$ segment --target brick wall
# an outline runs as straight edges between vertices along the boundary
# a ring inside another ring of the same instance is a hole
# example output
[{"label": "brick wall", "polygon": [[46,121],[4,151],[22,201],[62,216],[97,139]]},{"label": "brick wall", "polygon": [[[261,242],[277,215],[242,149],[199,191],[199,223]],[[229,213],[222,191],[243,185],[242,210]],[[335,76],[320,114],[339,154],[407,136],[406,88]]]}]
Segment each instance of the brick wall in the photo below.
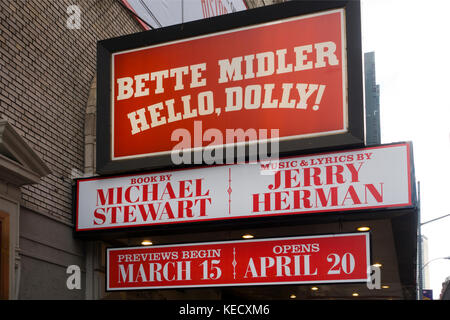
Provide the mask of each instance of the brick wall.
[{"label": "brick wall", "polygon": [[[84,122],[89,92],[96,68],[96,41],[125,34],[142,31],[141,27],[129,13],[115,0],[1,0],[0,5],[0,116],[7,119],[51,169],[52,173],[43,179],[40,184],[22,187],[22,205],[63,222],[70,224],[72,220],[72,182],[70,178],[73,171],[84,172]],[[67,7],[74,4],[81,9],[81,29],[68,29],[65,24],[68,18]]]}]

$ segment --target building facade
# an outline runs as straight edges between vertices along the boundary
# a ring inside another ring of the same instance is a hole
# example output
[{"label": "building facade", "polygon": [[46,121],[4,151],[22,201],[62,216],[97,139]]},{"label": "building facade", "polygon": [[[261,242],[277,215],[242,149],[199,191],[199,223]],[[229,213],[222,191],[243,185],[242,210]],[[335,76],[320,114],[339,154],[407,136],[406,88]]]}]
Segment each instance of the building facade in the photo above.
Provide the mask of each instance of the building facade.
[{"label": "building facade", "polygon": [[[2,177],[2,205],[0,209],[4,217],[9,217],[9,228],[6,219],[2,220],[3,235],[10,233],[9,244],[2,240],[2,297],[12,299],[83,299],[86,294],[85,286],[80,290],[68,291],[65,284],[68,264],[81,266],[82,277],[85,282],[86,244],[72,237],[72,178],[85,174],[85,163],[94,156],[92,148],[85,152],[85,146],[93,142],[93,136],[85,136],[85,131],[93,129],[89,116],[93,103],[90,88],[95,86],[96,60],[96,44],[98,40],[141,31],[141,27],[118,1],[77,1],[81,24],[79,28],[70,20],[76,18],[77,12],[71,9],[72,1],[34,1],[3,1],[0,5],[0,110],[4,130],[3,141],[8,133],[21,138],[20,144],[11,143],[6,146],[4,141],[1,150],[2,157],[6,157],[2,172],[14,164],[17,168],[14,176]],[[34,179],[17,179],[18,169],[32,171]]]},{"label": "building facade", "polygon": [[375,57],[375,52],[369,52],[364,54],[364,65],[365,87],[365,96],[366,128],[366,144],[370,145],[381,144],[380,114],[380,86],[376,82]]},{"label": "building facade", "polygon": [[[86,239],[74,237],[73,192],[75,179],[96,175],[96,49],[97,41],[143,31],[143,27],[120,0],[79,0],[74,4],[71,0],[4,1],[0,3],[0,243],[1,250],[0,267],[0,298],[5,299],[167,299],[288,298],[294,289],[298,297],[320,299],[350,297],[355,289],[352,285],[326,286],[315,292],[307,286],[299,287],[279,286],[276,291],[271,287],[249,288],[165,290],[105,293],[105,251],[107,247],[138,245],[146,237],[145,233],[126,234]],[[412,248],[405,249],[397,234],[405,235],[405,222],[399,218],[406,212],[401,211],[390,217],[382,215],[375,219],[364,213],[348,218],[337,218],[301,225],[281,224],[275,229],[268,225],[259,226],[257,231],[261,237],[288,236],[294,234],[308,234],[352,232],[363,223],[371,224],[374,230],[375,258],[385,259],[386,291],[371,291],[363,284],[358,287],[362,296],[381,298],[413,299],[415,290],[413,279],[406,275],[415,267],[403,262],[414,256]],[[229,228],[177,235],[164,234],[153,236],[156,242],[168,244],[184,241],[196,242],[239,238],[246,228]],[[71,275],[69,266],[78,266],[81,277],[80,285],[72,289],[68,283]],[[247,0],[246,7],[251,8],[283,1]],[[408,224],[414,225],[414,216],[408,215]]]}]

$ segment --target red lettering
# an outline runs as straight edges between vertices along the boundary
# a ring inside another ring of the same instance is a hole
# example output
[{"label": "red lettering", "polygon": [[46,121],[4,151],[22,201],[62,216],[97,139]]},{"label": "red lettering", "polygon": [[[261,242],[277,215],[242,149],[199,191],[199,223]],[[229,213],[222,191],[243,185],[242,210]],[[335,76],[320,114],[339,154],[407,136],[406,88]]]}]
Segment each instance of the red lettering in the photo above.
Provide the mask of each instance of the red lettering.
[{"label": "red lettering", "polygon": [[211,198],[205,198],[201,199],[197,199],[195,200],[195,204],[197,204],[197,202],[200,202],[200,216],[206,216],[206,201],[209,201],[209,204],[211,204]]},{"label": "red lettering", "polygon": [[[318,206],[319,200],[322,207],[333,206],[337,206],[338,204],[338,188],[336,187],[331,187],[329,191],[328,192],[328,196],[325,196],[325,191],[321,188],[316,189],[316,209]],[[331,202],[329,205],[329,201]]]},{"label": "red lettering", "polygon": [[[289,196],[289,192],[287,191],[283,191],[279,192],[275,192],[275,209],[273,210],[286,210],[290,209],[290,205],[288,205],[282,208],[282,204],[286,204],[288,199],[287,196]],[[283,197],[284,194],[287,197]]]},{"label": "red lettering", "polygon": [[161,221],[163,214],[167,214],[167,215],[169,219],[173,219],[175,218],[171,207],[169,202],[166,202],[164,206],[164,208],[165,212],[164,210],[161,214],[160,219]]},{"label": "red lettering", "polygon": [[352,182],[359,182],[359,172],[363,164],[363,162],[361,162],[357,170],[354,165],[352,163],[348,164],[346,164],[347,167],[350,171],[352,178]]},{"label": "red lettering", "polygon": [[373,184],[365,184],[365,204],[369,203],[368,202],[367,199],[367,190],[369,190],[369,191],[378,203],[384,202],[383,201],[383,183],[380,183],[380,192],[378,192],[378,191]]},{"label": "red lettering", "polygon": [[209,191],[210,193],[209,189],[205,194],[202,194],[202,180],[204,179],[196,179],[196,197],[209,196]]},{"label": "red lettering", "polygon": [[[178,218],[183,218],[183,215],[186,210],[186,217],[193,217],[192,210],[193,202],[190,200],[181,200],[183,201],[178,201]],[[183,205],[186,204],[186,206]]]},{"label": "red lettering", "polygon": [[94,216],[95,218],[100,220],[100,222],[98,222],[95,220],[94,219],[94,224],[96,225],[100,225],[105,223],[106,219],[105,215],[103,211],[103,208],[97,208],[94,212]]},{"label": "red lettering", "polygon": [[[136,222],[136,217],[134,215],[134,206],[124,206],[124,223],[132,222]],[[130,220],[130,218],[132,219],[134,220]]]},{"label": "red lettering", "polygon": [[[341,165],[334,165],[330,166],[327,166],[326,169],[326,184],[333,184],[334,182],[333,176],[337,177],[336,178],[336,182],[341,184],[345,182],[342,173],[344,171],[344,167]],[[336,172],[333,172],[333,168],[336,168]]]},{"label": "red lettering", "polygon": [[[97,189],[97,206],[105,206],[107,201],[108,201],[108,205],[110,205],[114,204],[114,188],[109,188],[107,191],[106,196],[103,189]],[[100,201],[100,205],[99,203]]]},{"label": "red lettering", "polygon": [[[190,188],[190,186],[186,184],[192,184],[192,180],[181,180],[183,181],[179,181],[179,197],[182,198],[188,197],[192,197],[193,193],[191,191],[189,194]],[[188,194],[184,193],[187,192],[188,192]]]},{"label": "red lettering", "polygon": [[142,201],[145,202],[149,201],[149,195],[153,196],[152,197],[152,201],[154,201],[158,200],[158,184],[152,184],[151,186],[152,190],[150,192],[149,189],[150,184],[149,186],[148,184],[142,186]]},{"label": "red lettering", "polygon": [[[293,203],[294,209],[298,209],[301,208],[300,202],[302,201],[303,203],[303,207],[306,208],[311,208],[312,206],[309,199],[311,195],[311,192],[308,190],[295,190],[293,191],[294,199],[294,205]],[[300,192],[303,192],[303,197],[300,196]]]},{"label": "red lettering", "polygon": [[122,202],[122,187],[118,187],[117,190],[117,199],[116,204],[121,204]]},{"label": "red lettering", "polygon": [[117,222],[117,212],[119,208],[120,207],[109,207],[111,208],[106,209],[110,211],[111,215],[111,224],[116,224]]},{"label": "red lettering", "polygon": [[277,171],[274,175],[274,184],[271,184],[267,187],[271,190],[278,189],[280,187],[281,179],[281,171]]},{"label": "red lettering", "polygon": [[286,170],[285,173],[285,187],[288,188],[295,188],[300,187],[300,183],[299,182],[295,185],[290,184],[293,180],[295,184],[296,176],[296,175],[291,173],[298,173],[299,175],[299,170],[297,169],[293,169],[289,170]]},{"label": "red lettering", "polygon": [[139,200],[139,196],[136,196],[138,197],[134,200],[135,201],[131,200],[131,190],[133,187],[137,187],[139,190],[139,187],[137,186],[132,186],[128,187],[125,191],[124,198],[125,196],[125,201],[129,203],[137,202]]},{"label": "red lettering", "polygon": [[264,193],[263,195],[264,199],[263,201],[259,201],[259,195],[261,194],[253,194],[253,212],[260,212],[259,204],[263,203],[264,205],[264,211],[270,211],[270,193]]},{"label": "red lettering", "polygon": [[168,183],[167,183],[165,188],[160,198],[161,199],[163,199],[164,198],[165,194],[168,194],[170,199],[175,199],[176,197],[171,184],[170,182]]},{"label": "red lettering", "polygon": [[[313,184],[317,186],[322,185],[321,181],[320,180],[321,169],[317,167],[313,167],[311,168],[305,168],[304,171],[304,186],[311,186],[311,178],[312,178],[314,182]],[[313,170],[313,174],[311,176],[311,169]]]},{"label": "red lettering", "polygon": [[[361,202],[353,186],[350,186],[345,195],[344,200],[343,200],[341,205],[344,205],[345,201],[349,199],[351,199],[352,200],[354,204],[361,204]],[[350,198],[347,196],[350,195]]]},{"label": "red lettering", "polygon": [[[144,221],[146,222],[150,213],[152,220],[156,220],[157,216],[157,212],[155,210],[154,205],[155,204],[152,203],[148,204],[138,205],[138,208],[143,220]],[[158,210],[159,212],[159,208],[160,204],[158,204]]]}]

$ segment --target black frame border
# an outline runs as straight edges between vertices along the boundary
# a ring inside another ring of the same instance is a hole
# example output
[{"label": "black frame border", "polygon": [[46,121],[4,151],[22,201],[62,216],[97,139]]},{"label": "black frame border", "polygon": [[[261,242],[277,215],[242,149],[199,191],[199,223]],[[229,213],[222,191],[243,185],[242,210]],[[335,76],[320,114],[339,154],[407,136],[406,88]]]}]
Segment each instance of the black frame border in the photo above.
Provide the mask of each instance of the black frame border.
[{"label": "black frame border", "polygon": [[[291,1],[283,3],[211,18],[128,35],[97,42],[97,116],[96,170],[99,175],[126,172],[135,172],[141,170],[171,169],[175,167],[172,163],[170,154],[122,160],[111,160],[111,107],[110,103],[111,85],[111,54],[122,51],[152,45],[254,25],[323,11],[345,8],[347,59],[347,75],[348,131],[344,133],[308,138],[297,139],[280,142],[280,156],[329,150],[346,147],[350,148],[364,145],[364,103],[362,57],[361,30],[361,12],[359,0],[333,1]],[[177,166],[177,168],[194,166],[192,165]]]}]

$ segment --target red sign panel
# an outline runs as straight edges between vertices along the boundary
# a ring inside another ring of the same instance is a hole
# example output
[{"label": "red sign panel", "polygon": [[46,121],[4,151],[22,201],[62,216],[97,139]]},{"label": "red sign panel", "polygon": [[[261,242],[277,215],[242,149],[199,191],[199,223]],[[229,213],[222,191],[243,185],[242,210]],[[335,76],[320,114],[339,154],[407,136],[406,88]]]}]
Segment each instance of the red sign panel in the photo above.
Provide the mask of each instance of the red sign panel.
[{"label": "red sign panel", "polygon": [[368,269],[370,262],[369,233],[358,233],[256,240],[219,242],[148,247],[120,248],[107,249],[107,290],[159,289],[165,288],[256,285],[322,283],[357,282],[366,282],[368,277]]},{"label": "red sign panel", "polygon": [[[112,53],[112,81],[111,111],[112,123],[111,160],[117,160],[167,154],[176,148],[190,150],[211,145],[229,145],[245,141],[246,137],[227,138],[227,129],[267,130],[264,137],[252,137],[248,140],[262,140],[280,137],[280,141],[347,132],[348,115],[347,105],[346,54],[344,9],[337,9],[288,19],[135,49]],[[222,134],[222,141],[212,141],[202,134],[211,129]],[[180,132],[180,127],[187,131],[192,139],[187,142],[179,138],[187,132]],[[276,136],[266,133],[274,129],[279,131]]]}]

